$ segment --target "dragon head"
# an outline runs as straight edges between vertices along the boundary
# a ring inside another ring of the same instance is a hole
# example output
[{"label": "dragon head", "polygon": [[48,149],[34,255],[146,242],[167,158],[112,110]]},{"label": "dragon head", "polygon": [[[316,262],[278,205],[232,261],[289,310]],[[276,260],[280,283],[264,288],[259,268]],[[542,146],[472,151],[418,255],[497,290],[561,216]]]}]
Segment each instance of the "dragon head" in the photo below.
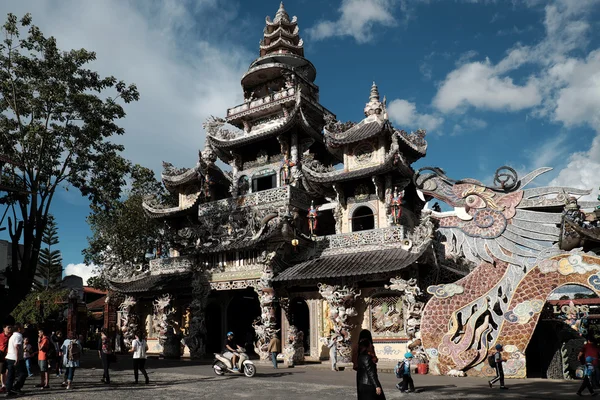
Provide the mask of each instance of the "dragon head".
[{"label": "dragon head", "polygon": [[431,211],[431,217],[439,221],[439,230],[447,239],[446,245],[451,254],[463,254],[476,265],[483,261],[491,262],[496,259],[525,267],[527,259],[534,259],[547,245],[558,241],[560,230],[558,226],[562,220],[562,208],[570,195],[587,195],[591,191],[560,187],[550,187],[524,188],[538,176],[551,170],[551,168],[540,168],[519,179],[514,169],[504,166],[497,170],[494,177],[494,186],[487,186],[474,179],[453,180],[447,176],[441,168],[424,167],[419,170],[412,179],[422,200],[426,201],[436,198],[454,209],[446,212]]},{"label": "dragon head", "polygon": [[523,197],[523,192],[518,190],[520,182],[515,171],[509,167],[502,167],[496,171],[495,182],[499,185],[495,187],[489,187],[476,180],[466,179],[460,181],[452,180],[445,175],[444,171],[438,168],[425,167],[420,169],[414,176],[414,182],[420,193],[422,200],[427,201],[426,197],[435,198],[444,202],[454,209],[448,212],[432,212],[432,217],[439,220],[442,227],[456,227],[473,237],[493,238],[499,236],[507,225],[507,221],[515,216],[515,208]]}]

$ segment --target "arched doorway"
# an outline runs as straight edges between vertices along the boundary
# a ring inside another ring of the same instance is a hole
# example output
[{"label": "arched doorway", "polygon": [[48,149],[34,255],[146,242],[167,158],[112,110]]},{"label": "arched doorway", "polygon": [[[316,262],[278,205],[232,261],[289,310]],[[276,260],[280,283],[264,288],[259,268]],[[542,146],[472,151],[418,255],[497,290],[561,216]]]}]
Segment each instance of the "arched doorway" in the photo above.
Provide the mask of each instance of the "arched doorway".
[{"label": "arched doorway", "polygon": [[598,296],[590,289],[582,285],[570,284],[555,289],[549,296],[525,352],[526,360],[527,378],[564,379],[564,366],[568,365],[569,373],[573,374],[579,363],[577,356],[586,339],[597,341],[600,337],[598,321],[588,319],[590,313],[597,314],[598,302]]},{"label": "arched doorway", "polygon": [[361,206],[356,209],[353,213],[352,218],[352,231],[354,232],[372,229],[374,229],[375,225],[375,218],[374,213],[372,209],[366,206]]},{"label": "arched doorway", "polygon": [[207,336],[206,351],[208,354],[221,352],[224,341],[224,334],[221,330],[222,323],[221,322],[221,308],[220,304],[212,302],[207,305],[205,313],[205,318],[207,330]]},{"label": "arched doorway", "polygon": [[[227,332],[231,331],[235,334],[236,341],[239,345],[244,346],[248,352],[252,353],[255,336],[255,332],[252,324],[260,315],[260,305],[257,294],[250,288],[245,288],[247,289],[235,291],[231,300],[227,308]],[[223,334],[222,341],[226,338]]]},{"label": "arched doorway", "polygon": [[310,317],[309,308],[305,300],[301,296],[293,299],[290,303],[289,308],[289,324],[297,327],[300,332],[301,330],[304,334],[304,348],[305,354],[310,354]]}]

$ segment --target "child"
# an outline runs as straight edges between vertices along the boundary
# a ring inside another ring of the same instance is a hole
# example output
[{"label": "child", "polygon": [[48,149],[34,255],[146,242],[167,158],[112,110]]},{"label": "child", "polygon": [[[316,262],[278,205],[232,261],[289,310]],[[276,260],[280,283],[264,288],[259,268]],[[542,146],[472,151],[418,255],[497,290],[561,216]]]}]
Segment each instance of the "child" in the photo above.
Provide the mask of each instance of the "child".
[{"label": "child", "polygon": [[583,390],[587,387],[591,395],[595,395],[592,385],[591,380],[594,373],[593,357],[587,356],[585,360],[584,375],[583,381],[579,389],[576,394],[581,397]]},{"label": "child", "polygon": [[495,346],[496,352],[494,355],[495,366],[496,372],[496,377],[488,382],[490,388],[492,388],[495,382],[500,381],[500,389],[507,389],[504,384],[504,376],[503,367],[502,363],[506,362],[506,360],[502,358],[502,353],[503,347],[500,343]]},{"label": "child", "polygon": [[411,374],[410,363],[413,357],[412,352],[406,352],[405,355],[405,359],[400,365],[400,370],[396,371],[396,376],[402,378],[402,382],[399,382],[395,387],[403,393],[408,393],[415,392],[414,383]]},{"label": "child", "polygon": [[28,338],[24,338],[23,344],[24,358],[28,375],[28,377],[32,377],[33,375],[31,371],[31,359],[33,356],[33,348],[31,344],[30,345],[29,340]]}]

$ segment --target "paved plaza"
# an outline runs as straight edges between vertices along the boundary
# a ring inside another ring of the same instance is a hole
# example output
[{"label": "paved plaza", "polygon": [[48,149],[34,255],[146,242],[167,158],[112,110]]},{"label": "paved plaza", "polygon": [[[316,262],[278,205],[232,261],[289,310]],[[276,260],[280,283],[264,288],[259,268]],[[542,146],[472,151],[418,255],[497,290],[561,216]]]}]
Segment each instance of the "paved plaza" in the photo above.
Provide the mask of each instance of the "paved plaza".
[{"label": "paved plaza", "polygon": [[[108,386],[101,383],[102,372],[99,361],[89,352],[83,360],[83,367],[76,371],[73,390],[67,391],[60,387],[61,379],[52,376],[50,390],[41,391],[33,386],[38,383],[38,375],[27,380],[23,397],[48,400],[55,399],[112,399],[283,399],[287,400],[306,399],[355,399],[355,375],[353,371],[332,372],[322,365],[311,365],[275,370],[267,365],[259,364],[255,378],[247,378],[240,375],[227,375],[219,378],[213,373],[210,365],[186,360],[178,361],[149,359],[147,367],[151,381],[150,385],[134,384],[130,357],[121,356],[111,372],[112,383]],[[492,398],[507,399],[565,399],[578,398],[575,394],[580,381],[557,381],[536,379],[522,380],[507,380],[508,390],[490,389],[483,378],[455,378],[426,375],[414,375],[415,383],[419,394],[402,394],[393,387],[397,381],[393,374],[381,372],[380,378],[388,399],[414,398],[425,399],[488,399]]]}]

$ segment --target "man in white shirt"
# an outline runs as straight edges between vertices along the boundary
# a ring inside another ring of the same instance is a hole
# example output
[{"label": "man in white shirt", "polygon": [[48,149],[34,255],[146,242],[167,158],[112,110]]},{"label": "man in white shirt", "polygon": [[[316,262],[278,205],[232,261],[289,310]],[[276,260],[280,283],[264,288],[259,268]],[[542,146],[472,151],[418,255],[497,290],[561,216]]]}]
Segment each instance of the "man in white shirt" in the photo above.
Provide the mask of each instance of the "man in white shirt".
[{"label": "man in white shirt", "polygon": [[25,362],[23,356],[23,337],[22,335],[23,329],[21,324],[18,323],[14,325],[13,332],[9,340],[8,345],[7,354],[5,358],[8,372],[6,387],[7,397],[12,397],[19,394],[27,376],[26,373]]}]

